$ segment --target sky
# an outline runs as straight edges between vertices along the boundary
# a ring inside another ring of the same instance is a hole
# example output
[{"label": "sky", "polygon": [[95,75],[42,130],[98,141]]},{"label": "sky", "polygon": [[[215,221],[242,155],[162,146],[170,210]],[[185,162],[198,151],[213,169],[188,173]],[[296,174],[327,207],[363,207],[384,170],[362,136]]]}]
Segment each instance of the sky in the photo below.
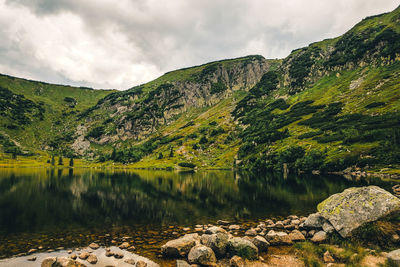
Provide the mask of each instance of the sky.
[{"label": "sky", "polygon": [[222,59],[258,54],[268,58],[284,58],[293,50],[324,39],[340,36],[365,17],[391,11],[400,4],[399,0],[199,0],[36,0],[0,0],[0,73],[40,81],[98,88],[123,90],[150,81],[168,71]]}]

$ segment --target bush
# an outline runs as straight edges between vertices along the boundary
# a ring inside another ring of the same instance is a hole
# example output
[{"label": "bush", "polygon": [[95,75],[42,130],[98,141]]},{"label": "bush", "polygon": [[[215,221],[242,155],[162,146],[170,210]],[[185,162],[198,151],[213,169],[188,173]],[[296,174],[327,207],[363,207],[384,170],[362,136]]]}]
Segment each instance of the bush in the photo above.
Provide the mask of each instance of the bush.
[{"label": "bush", "polygon": [[208,143],[208,139],[204,136],[203,135],[199,141],[199,144],[204,144]]},{"label": "bush", "polygon": [[92,129],[88,132],[86,136],[87,138],[91,137],[95,139],[96,139],[103,135],[105,130],[104,126],[100,126],[96,127]]},{"label": "bush", "polygon": [[177,164],[179,165],[178,166],[182,167],[191,168],[195,168],[196,166],[195,164],[186,162],[181,162]]}]

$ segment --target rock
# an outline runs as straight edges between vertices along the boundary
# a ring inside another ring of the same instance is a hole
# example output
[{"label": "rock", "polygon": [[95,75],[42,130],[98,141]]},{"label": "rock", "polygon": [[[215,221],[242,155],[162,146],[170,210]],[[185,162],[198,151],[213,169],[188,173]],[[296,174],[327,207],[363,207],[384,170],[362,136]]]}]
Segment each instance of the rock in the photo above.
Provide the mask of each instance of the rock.
[{"label": "rock", "polygon": [[318,213],[314,213],[310,215],[309,215],[305,221],[303,227],[307,229],[316,229],[322,228],[322,226],[325,221],[324,217],[320,216],[322,215]]},{"label": "rock", "polygon": [[274,230],[270,230],[267,234],[266,236],[266,240],[272,245],[292,245],[293,243],[287,233],[283,232],[275,232]]},{"label": "rock", "polygon": [[114,258],[118,259],[122,259],[124,256],[124,254],[119,252],[115,252],[117,253],[113,253]]},{"label": "rock", "polygon": [[230,222],[225,220],[219,220],[218,219],[217,224],[222,225],[226,225],[230,224]]},{"label": "rock", "polygon": [[118,247],[121,249],[126,249],[130,247],[130,244],[128,242],[124,242]]},{"label": "rock", "polygon": [[392,266],[396,267],[400,267],[400,249],[396,249],[398,250],[391,251],[391,252],[387,254],[387,259],[389,263]]},{"label": "rock", "polygon": [[320,243],[326,240],[327,235],[326,232],[322,231],[318,231],[320,232],[315,233],[311,240],[312,242],[316,243]]},{"label": "rock", "polygon": [[274,225],[275,228],[282,229],[284,228],[284,226],[283,222],[279,221]]},{"label": "rock", "polygon": [[133,246],[128,247],[127,249],[128,251],[132,251],[136,250],[136,247],[132,245]]},{"label": "rock", "polygon": [[258,257],[258,248],[250,241],[243,238],[237,237],[235,237],[228,240],[228,251],[229,251],[231,255],[236,255],[246,259],[253,260],[257,259]]},{"label": "rock", "polygon": [[41,264],[41,267],[52,267],[52,266],[57,260],[57,258],[55,257],[49,257],[45,259],[44,259]]},{"label": "rock", "polygon": [[[55,262],[52,263],[52,265],[48,265],[48,266],[57,267],[85,267],[87,266],[77,261],[73,260],[69,258],[63,257],[57,257]],[[42,267],[44,267],[43,265],[43,261],[42,263]],[[45,266],[47,267],[47,265]]]},{"label": "rock", "polygon": [[177,260],[176,263],[176,267],[190,267],[190,265],[185,261],[181,260]]},{"label": "rock", "polygon": [[294,242],[301,242],[306,240],[304,235],[298,230],[294,230],[288,235],[290,239]]},{"label": "rock", "polygon": [[211,248],[214,252],[215,253],[216,257],[220,258],[224,257],[227,251],[228,241],[229,237],[228,234],[222,233],[215,233],[217,234],[207,235],[204,239],[202,235],[202,243],[206,246]]},{"label": "rock", "polygon": [[225,233],[227,233],[227,231],[220,227],[216,226],[212,226],[212,227],[207,228],[205,232],[207,234]]},{"label": "rock", "polygon": [[291,223],[291,224],[296,225],[300,225],[300,223],[301,223],[299,219],[294,219],[296,220],[292,220]]},{"label": "rock", "polygon": [[345,190],[341,193],[335,194],[331,196],[319,204],[317,208],[319,212],[325,219],[329,221],[338,233],[343,237],[348,237],[352,232],[354,230],[366,223],[378,220],[394,213],[400,212],[400,199],[399,199],[383,189],[376,186],[367,186],[369,187],[350,188]]},{"label": "rock", "polygon": [[68,250],[67,253],[70,254],[72,253],[72,250]]},{"label": "rock", "polygon": [[231,225],[227,228],[230,230],[240,230],[240,226],[238,225]]},{"label": "rock", "polygon": [[110,257],[114,256],[114,253],[110,251],[106,251],[105,255],[106,257]]},{"label": "rock", "polygon": [[37,252],[37,249],[30,249],[28,252],[28,254],[31,254]]},{"label": "rock", "polygon": [[91,243],[89,246],[90,248],[95,250],[99,248],[100,246],[99,245],[95,243]]},{"label": "rock", "polygon": [[198,239],[198,234],[196,239],[194,236],[186,235],[185,236],[174,240],[169,241],[164,245],[161,248],[161,252],[164,256],[169,257],[185,257],[194,246],[195,246]]},{"label": "rock", "polygon": [[254,229],[250,229],[246,231],[245,234],[245,235],[250,236],[256,236],[257,235],[257,231]]},{"label": "rock", "polygon": [[125,259],[124,262],[128,264],[135,265],[135,263],[136,263],[134,259]]},{"label": "rock", "polygon": [[332,233],[336,230],[335,229],[328,221],[326,222],[324,222],[322,226],[323,231],[325,231],[327,233]]},{"label": "rock", "polygon": [[79,256],[80,259],[85,260],[91,255],[87,252],[82,252]]},{"label": "rock", "polygon": [[392,240],[395,244],[396,243],[400,242],[400,236],[397,234],[393,234],[392,236]]},{"label": "rock", "polygon": [[184,227],[186,228],[181,229],[186,232],[191,230],[191,228],[189,227]]},{"label": "rock", "polygon": [[96,264],[98,260],[96,256],[96,255],[91,254],[87,259],[87,261],[91,264]]},{"label": "rock", "polygon": [[30,258],[26,259],[29,261],[36,261],[37,257],[32,257]]},{"label": "rock", "polygon": [[331,255],[329,251],[326,251],[323,255],[323,259],[325,263],[334,263],[335,261]]},{"label": "rock", "polygon": [[258,235],[258,236],[255,237],[250,241],[258,248],[259,252],[264,252],[268,251],[268,247],[270,246],[269,242],[263,237]]},{"label": "rock", "polygon": [[284,228],[286,230],[291,230],[295,229],[295,225],[291,224],[287,224],[289,225],[285,225]]},{"label": "rock", "polygon": [[244,267],[245,265],[245,264],[244,260],[240,257],[236,255],[234,256],[230,259],[229,265],[230,263],[230,266],[237,267]]},{"label": "rock", "polygon": [[74,253],[75,254],[71,254],[70,257],[71,259],[76,260],[77,259],[77,255]]},{"label": "rock", "polygon": [[136,263],[136,267],[146,267],[147,265],[147,263],[143,261],[140,261],[140,260]]},{"label": "rock", "polygon": [[216,262],[216,257],[212,249],[206,246],[202,245],[198,245],[190,249],[188,256],[189,263],[193,264],[197,264],[209,266],[215,264]]}]

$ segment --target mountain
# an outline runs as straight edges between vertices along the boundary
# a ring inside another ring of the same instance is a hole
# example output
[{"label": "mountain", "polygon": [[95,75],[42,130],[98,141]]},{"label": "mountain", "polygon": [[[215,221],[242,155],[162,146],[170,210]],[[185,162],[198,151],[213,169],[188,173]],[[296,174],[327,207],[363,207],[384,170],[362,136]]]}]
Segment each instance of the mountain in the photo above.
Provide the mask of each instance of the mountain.
[{"label": "mountain", "polygon": [[257,55],[219,61],[167,73],[153,81],[124,91],[98,90],[53,85],[0,75],[0,115],[3,123],[0,127],[3,152],[32,155],[46,151],[51,154],[82,158],[98,162],[117,162],[139,167],[161,167],[194,166],[210,168],[231,168],[235,166],[257,170],[282,170],[284,165],[291,169],[310,171],[318,169],[327,171],[342,170],[350,166],[396,166],[400,159],[400,7],[391,12],[366,18],[340,37],[317,42],[296,50],[284,59],[267,59]]}]

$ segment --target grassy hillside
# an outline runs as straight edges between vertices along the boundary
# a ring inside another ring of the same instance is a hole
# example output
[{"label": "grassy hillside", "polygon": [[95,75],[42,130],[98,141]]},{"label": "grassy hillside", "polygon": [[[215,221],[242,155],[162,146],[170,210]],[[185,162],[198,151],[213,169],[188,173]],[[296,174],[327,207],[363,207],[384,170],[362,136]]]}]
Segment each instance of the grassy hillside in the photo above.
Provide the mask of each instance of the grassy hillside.
[{"label": "grassy hillside", "polygon": [[315,169],[342,170],[350,166],[398,165],[400,161],[400,37],[400,8],[393,12],[365,19],[341,37],[317,43],[295,51],[285,59],[277,71],[269,75],[269,80],[256,86],[244,100],[239,103],[233,114],[247,127],[240,135],[244,142],[239,151],[239,156],[243,161],[243,165],[258,170],[275,169],[281,171],[285,162],[289,168],[310,171]]},{"label": "grassy hillside", "polygon": [[77,114],[95,104],[100,99],[114,91],[108,90],[95,90],[88,88],[82,88],[51,84],[12,77],[4,75],[0,75],[0,113],[1,123],[0,127],[1,141],[4,151],[8,152],[16,150],[18,154],[23,154],[22,150],[31,153],[40,150],[44,150],[53,144],[62,145],[63,142],[73,138],[74,132],[77,124],[76,119]]},{"label": "grassy hillside", "polygon": [[[313,43],[306,47],[295,50],[286,58],[279,60],[267,60],[260,56],[250,56],[214,62],[169,72],[155,80],[122,92],[102,91],[53,85],[0,76],[0,84],[3,100],[1,104],[3,151],[12,153],[13,140],[20,142],[22,148],[28,148],[32,151],[45,151],[84,159],[78,165],[168,168],[190,167],[209,168],[248,168],[259,171],[282,170],[285,163],[292,170],[310,171],[315,170],[331,171],[342,170],[351,166],[400,168],[400,7],[392,12],[366,18],[343,35],[335,38]],[[44,162],[48,156],[40,153],[29,158],[37,162]],[[84,148],[77,152],[76,147]]]}]

